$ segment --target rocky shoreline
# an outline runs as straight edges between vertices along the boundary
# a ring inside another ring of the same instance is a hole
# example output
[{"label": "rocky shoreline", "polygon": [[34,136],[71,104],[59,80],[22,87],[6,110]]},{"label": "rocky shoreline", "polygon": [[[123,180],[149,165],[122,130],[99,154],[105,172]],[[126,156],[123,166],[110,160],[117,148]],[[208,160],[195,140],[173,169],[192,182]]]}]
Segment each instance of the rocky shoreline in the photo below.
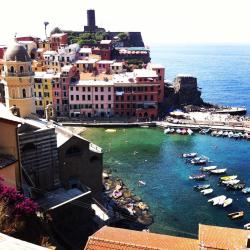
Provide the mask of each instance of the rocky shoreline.
[{"label": "rocky shoreline", "polygon": [[[142,201],[141,197],[134,194],[131,189],[128,188],[124,183],[121,178],[113,176],[110,170],[105,169],[103,172],[103,176],[104,194],[106,197],[106,206],[109,210],[113,210],[114,214],[119,217],[120,221],[126,221],[130,223],[129,228],[133,227],[132,224],[134,224],[134,229],[145,229],[153,223],[153,217],[150,211],[149,205]],[[145,185],[145,183],[138,183],[138,185]]]}]

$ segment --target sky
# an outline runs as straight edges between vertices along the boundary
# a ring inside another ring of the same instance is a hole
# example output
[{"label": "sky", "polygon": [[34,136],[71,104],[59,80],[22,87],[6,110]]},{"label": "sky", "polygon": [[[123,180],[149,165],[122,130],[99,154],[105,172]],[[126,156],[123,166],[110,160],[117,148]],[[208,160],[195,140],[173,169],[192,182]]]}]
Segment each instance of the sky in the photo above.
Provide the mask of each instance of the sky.
[{"label": "sky", "polygon": [[1,11],[0,44],[7,44],[14,36],[17,32],[17,36],[32,35],[45,38],[44,25],[44,21],[50,22],[47,28],[48,33],[55,27],[67,30],[76,30],[81,31],[87,22],[86,13],[87,9],[95,9],[96,13],[96,23],[99,27],[103,27],[108,31],[141,31],[144,41],[146,45],[163,44],[198,44],[219,43],[240,44],[238,43],[250,44],[250,0],[141,0],[128,0],[124,1],[118,0],[44,0],[40,1],[28,0],[1,0],[0,7]]}]

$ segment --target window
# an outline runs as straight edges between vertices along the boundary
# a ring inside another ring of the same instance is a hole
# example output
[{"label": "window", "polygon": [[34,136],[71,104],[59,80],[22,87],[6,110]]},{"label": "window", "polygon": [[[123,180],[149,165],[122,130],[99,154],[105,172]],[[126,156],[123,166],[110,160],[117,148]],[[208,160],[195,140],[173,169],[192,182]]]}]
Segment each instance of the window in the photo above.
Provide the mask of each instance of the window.
[{"label": "window", "polygon": [[26,98],[26,90],[24,89],[22,90],[23,98]]},{"label": "window", "polygon": [[121,108],[123,109],[124,108],[124,104],[121,104]]},{"label": "window", "polygon": [[130,108],[130,104],[127,104],[127,108],[129,109]]},{"label": "window", "polygon": [[111,98],[111,95],[108,95],[108,99],[110,102]]},{"label": "window", "polygon": [[82,87],[82,91],[85,92],[85,87]]},{"label": "window", "polygon": [[150,89],[152,91],[154,91],[154,86],[151,86]]},{"label": "window", "polygon": [[91,95],[88,95],[88,100],[91,100]]},{"label": "window", "polygon": [[104,95],[101,95],[101,101],[105,100],[104,99]]},{"label": "window", "polygon": [[24,70],[23,66],[20,66],[20,73],[23,73],[24,71]]},{"label": "window", "polygon": [[117,110],[119,107],[119,105],[117,103],[116,106]]},{"label": "window", "polygon": [[82,99],[84,102],[85,98],[85,95],[82,95]]},{"label": "window", "polygon": [[98,98],[98,95],[95,95],[95,99],[97,102]]},{"label": "window", "polygon": [[101,109],[104,109],[104,105],[102,103],[101,105]]},{"label": "window", "polygon": [[104,93],[104,88],[103,87],[100,88],[102,93],[103,91]]},{"label": "window", "polygon": [[35,101],[35,105],[37,106],[37,101]]},{"label": "window", "polygon": [[74,96],[72,94],[71,96],[71,101],[75,100],[74,99]]},{"label": "window", "polygon": [[140,94],[139,97],[139,101],[143,100],[142,99]]},{"label": "window", "polygon": [[66,86],[63,86],[63,90],[66,90]]},{"label": "window", "polygon": [[79,87],[76,87],[76,91],[79,91]]},{"label": "window", "polygon": [[41,89],[41,85],[38,85],[38,89]]},{"label": "window", "polygon": [[90,86],[89,88],[88,86],[88,92],[92,91],[91,90]]},{"label": "window", "polygon": [[79,101],[79,95],[76,95],[76,100]]},{"label": "window", "polygon": [[98,104],[97,105],[96,103],[95,108],[98,109]]},{"label": "window", "polygon": [[46,88],[44,89],[48,89],[48,85],[43,86]]},{"label": "window", "polygon": [[39,105],[41,106],[42,105],[42,101],[39,101]]},{"label": "window", "polygon": [[108,104],[108,108],[111,109],[111,104]]},{"label": "window", "polygon": [[127,99],[129,102],[130,100],[130,96],[128,94]]},{"label": "window", "polygon": [[145,95],[144,98],[145,102],[147,99],[147,95]]},{"label": "window", "polygon": [[133,96],[133,100],[135,101],[136,100],[136,96],[134,94]]},{"label": "window", "polygon": [[70,90],[73,91],[73,87],[70,87]]},{"label": "window", "polygon": [[98,92],[98,87],[95,87],[95,92]]},{"label": "window", "polygon": [[108,87],[108,92],[112,91],[111,90],[111,87]]},{"label": "window", "polygon": [[56,99],[57,104],[59,104],[60,103],[59,99]]},{"label": "window", "polygon": [[151,95],[151,101],[153,101],[153,95]]},{"label": "window", "polygon": [[10,72],[13,73],[14,73],[14,67],[12,65],[10,68]]}]

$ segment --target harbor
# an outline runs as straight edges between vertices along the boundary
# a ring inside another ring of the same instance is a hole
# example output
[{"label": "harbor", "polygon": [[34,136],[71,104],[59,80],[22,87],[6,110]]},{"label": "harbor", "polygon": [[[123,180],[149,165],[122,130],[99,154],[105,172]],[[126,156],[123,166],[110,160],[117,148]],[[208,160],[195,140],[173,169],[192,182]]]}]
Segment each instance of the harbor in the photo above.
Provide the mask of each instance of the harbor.
[{"label": "harbor", "polygon": [[[237,175],[240,180],[245,183],[247,188],[250,184],[249,163],[250,160],[248,152],[250,148],[249,142],[245,140],[231,140],[228,138],[206,136],[195,132],[191,136],[178,134],[164,134],[162,128],[136,127],[134,128],[115,128],[112,133],[106,132],[107,128],[87,128],[81,135],[99,144],[104,149],[104,164],[108,169],[112,170],[112,174],[121,178],[125,181],[127,187],[132,190],[138,196],[150,207],[154,222],[149,228],[151,232],[165,233],[173,235],[180,235],[188,237],[195,237],[197,233],[196,223],[212,224],[215,225],[242,228],[250,222],[250,218],[247,212],[249,205],[247,198],[249,196],[241,191],[228,190],[226,186],[219,183],[219,177]],[[188,164],[180,156],[185,152],[196,152],[200,155],[204,155],[212,161],[203,166]],[[225,207],[211,205],[208,200],[225,194],[226,198],[233,198],[233,203]],[[227,169],[223,175],[209,174],[200,170],[201,167],[215,166],[219,169]],[[199,192],[194,192],[194,186],[208,184],[213,191],[213,193],[204,195]],[[232,220],[226,215],[239,211],[245,211],[245,215],[240,220]],[[190,180],[188,176],[203,174],[208,175],[207,180],[201,182],[194,180]],[[145,181],[146,185],[142,186],[137,185],[139,180]],[[194,208],[198,209],[191,209],[191,203]],[[158,176],[158,178],[152,178],[152,176]]]}]

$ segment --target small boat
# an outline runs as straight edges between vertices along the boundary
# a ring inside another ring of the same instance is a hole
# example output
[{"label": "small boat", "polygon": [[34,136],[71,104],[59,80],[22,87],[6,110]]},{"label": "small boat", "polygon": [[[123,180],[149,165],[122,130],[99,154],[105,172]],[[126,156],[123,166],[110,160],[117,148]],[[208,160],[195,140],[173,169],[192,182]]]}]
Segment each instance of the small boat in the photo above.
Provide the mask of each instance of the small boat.
[{"label": "small boat", "polygon": [[105,132],[109,133],[113,133],[116,132],[116,129],[106,129]]},{"label": "small boat", "polygon": [[212,131],[211,134],[213,136],[217,136],[218,131],[217,133],[217,131]]},{"label": "small boat", "polygon": [[241,181],[237,179],[234,180],[222,181],[223,184],[228,185],[234,185],[239,183]]},{"label": "small boat", "polygon": [[216,136],[218,137],[223,135],[223,131],[222,130],[218,131],[218,132]]},{"label": "small boat", "polygon": [[193,158],[197,156],[197,153],[193,153],[195,152],[191,153],[183,153],[182,156],[184,158]]},{"label": "small boat", "polygon": [[250,228],[250,223],[248,223],[244,225],[244,229],[245,229],[249,230]]},{"label": "small boat", "polygon": [[200,191],[203,195],[211,194],[213,191],[213,189],[211,188],[207,188],[209,189],[204,189]]},{"label": "small boat", "polygon": [[164,130],[164,134],[166,134],[170,133],[170,130],[172,129],[168,128]]},{"label": "small boat", "polygon": [[213,202],[214,207],[216,205],[222,205],[226,199],[226,196],[224,195],[220,195],[222,196],[218,196],[208,200],[208,202]]},{"label": "small boat", "polygon": [[181,134],[181,129],[176,129],[176,133],[179,134]]},{"label": "small boat", "polygon": [[198,190],[202,190],[207,189],[210,187],[210,184],[205,184],[203,185],[198,185],[194,186],[194,189]]},{"label": "small boat", "polygon": [[228,132],[226,131],[225,131],[222,136],[227,137],[228,136]]},{"label": "small boat", "polygon": [[237,212],[229,213],[228,216],[232,219],[238,219],[243,217],[244,215],[244,211],[241,211]]},{"label": "small boat", "polygon": [[170,130],[170,133],[174,133],[175,131],[174,127],[173,129],[172,127]]},{"label": "small boat", "polygon": [[223,181],[232,180],[237,179],[238,176],[237,175],[233,175],[231,176],[226,176],[220,177],[220,180]]},{"label": "small boat", "polygon": [[228,131],[228,136],[229,138],[233,137],[234,134],[231,130],[229,133]]},{"label": "small boat", "polygon": [[239,184],[230,185],[226,186],[230,189],[235,190],[240,190],[244,188],[245,186],[245,184],[243,183],[237,183]]},{"label": "small boat", "polygon": [[214,170],[218,167],[216,166],[206,166],[208,167],[204,167],[200,168],[200,170],[206,172],[207,171]]},{"label": "small boat", "polygon": [[223,207],[227,207],[228,205],[232,204],[233,200],[232,198],[228,198],[224,201],[223,206]]},{"label": "small boat", "polygon": [[250,203],[250,197],[249,197],[246,199],[248,203],[249,201]]},{"label": "small boat", "polygon": [[116,190],[114,190],[112,194],[113,198],[117,199],[121,197],[123,195],[122,191]]},{"label": "small boat", "polygon": [[205,165],[207,161],[207,160],[200,157],[196,158],[195,158],[190,161],[191,164],[196,165]]},{"label": "small boat", "polygon": [[191,175],[190,174],[189,179],[194,180],[205,180],[206,176],[205,174],[199,174],[195,175]]},{"label": "small boat", "polygon": [[227,170],[227,168],[223,168],[225,169],[215,169],[210,171],[210,173],[215,174],[221,174],[226,172]]},{"label": "small boat", "polygon": [[182,135],[186,135],[187,134],[187,130],[186,129],[182,129],[181,132]]},{"label": "small boat", "polygon": [[144,128],[149,128],[149,126],[147,125],[142,125],[139,127]]},{"label": "small boat", "polygon": [[206,134],[210,132],[210,128],[206,129],[202,129],[198,132],[201,134]]},{"label": "small boat", "polygon": [[187,134],[190,135],[194,134],[193,133],[193,131],[192,130],[188,128],[187,130]]},{"label": "small boat", "polygon": [[146,184],[147,183],[141,180],[138,181],[139,186],[145,186]]},{"label": "small boat", "polygon": [[250,187],[245,187],[247,188],[242,189],[242,192],[246,194],[249,193],[250,193]]},{"label": "small boat", "polygon": [[239,133],[235,133],[232,137],[235,139],[239,139],[240,137]]}]

